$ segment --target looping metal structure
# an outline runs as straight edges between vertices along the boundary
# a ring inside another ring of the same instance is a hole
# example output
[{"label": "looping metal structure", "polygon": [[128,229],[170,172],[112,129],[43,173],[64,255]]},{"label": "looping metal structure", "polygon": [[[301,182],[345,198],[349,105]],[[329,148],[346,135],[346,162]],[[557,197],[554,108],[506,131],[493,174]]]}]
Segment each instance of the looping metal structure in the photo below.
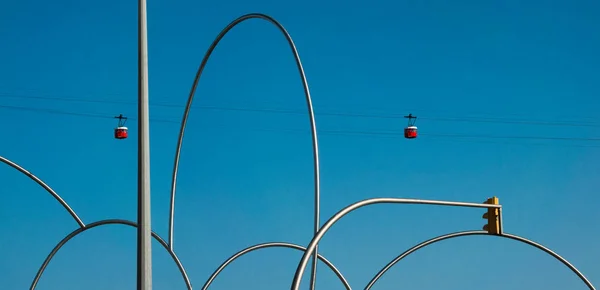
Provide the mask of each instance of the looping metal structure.
[{"label": "looping metal structure", "polygon": [[[219,266],[206,282],[202,288],[202,290],[207,290],[208,288],[220,273],[229,265],[237,259],[251,252],[265,248],[280,247],[294,249],[301,251],[306,251],[306,248],[295,244],[278,242],[273,242],[269,243],[266,243],[254,245],[244,249],[238,252],[232,256]],[[324,263],[333,271],[343,284],[347,290],[351,290],[351,287],[343,275],[332,263],[322,256],[318,254],[318,259]]]},{"label": "looping metal structure", "polygon": [[[311,96],[308,84],[298,51],[290,35],[283,25],[273,18],[267,15],[259,13],[250,13],[237,18],[224,28],[214,40],[205,54],[195,77],[187,102],[184,112],[176,148],[172,178],[170,202],[168,245],[171,250],[173,249],[174,216],[175,206],[175,198],[178,169],[183,138],[189,113],[198,83],[206,65],[213,51],[221,40],[232,28],[245,21],[251,19],[260,19],[265,20],[276,26],[282,33],[286,39],[294,56],[304,89],[311,129],[314,169],[314,190],[315,194],[314,223],[314,233],[318,232],[320,225],[320,179],[318,141],[314,114]],[[316,270],[318,249],[314,250],[311,279],[311,289],[314,289],[316,274]]]},{"label": "looping metal structure", "polygon": [[530,245],[539,249],[550,255],[558,260],[566,266],[572,271],[587,285],[590,290],[595,290],[594,286],[591,283],[577,268],[565,259],[556,253],[540,244],[525,238],[515,235],[504,233],[500,235],[492,235],[485,231],[464,231],[462,232],[457,232],[443,235],[424,241],[414,246],[395,258],[379,271],[372,279],[365,288],[365,290],[370,290],[377,281],[391,268],[400,261],[418,250],[441,241],[459,237],[479,235],[497,236],[514,240]]},{"label": "looping metal structure", "polygon": [[49,193],[62,205],[78,224],[81,228],[85,227],[85,223],[81,220],[75,212],[53,189],[40,179],[36,176],[30,172],[14,162],[4,157],[0,156],[0,161],[8,165],[22,173],[38,184],[42,187]]},{"label": "looping metal structure", "polygon": [[[317,260],[322,260],[336,275],[347,290],[351,290],[350,285],[340,271],[329,261],[318,254],[318,243],[332,226],[343,217],[356,209],[373,204],[388,203],[423,204],[483,208],[497,208],[499,212],[500,234],[495,236],[511,239],[536,247],[560,261],[574,272],[591,290],[596,289],[582,273],[564,258],[542,245],[519,236],[509,234],[502,232],[502,209],[501,205],[396,198],[373,198],[357,202],[346,207],[331,217],[324,225],[320,228],[320,178],[318,145],[315,121],[311,97],[303,67],[295,45],[290,35],[282,25],[270,16],[258,13],[253,13],[241,16],[229,24],[215,39],[204,56],[196,75],[188,98],[182,121],[176,150],[171,187],[168,243],[155,233],[151,232],[152,237],[160,243],[162,247],[166,249],[176,264],[185,282],[188,290],[192,290],[192,285],[184,267],[173,249],[173,232],[176,184],[182,143],[189,113],[195,92],[201,76],[210,56],[222,38],[235,26],[246,20],[255,18],[265,20],[275,25],[284,35],[294,55],[303,85],[309,116],[311,128],[314,166],[314,191],[315,195],[314,220],[314,236],[306,248],[291,243],[275,242],[254,245],[240,251],[233,255],[217,268],[205,283],[202,290],[207,290],[210,285],[223,270],[241,256],[260,249],[276,247],[290,248],[304,252],[296,270],[291,290],[299,290],[301,279],[311,255],[313,259],[310,288],[315,288]],[[87,225],[79,218],[75,212],[56,192],[40,179],[14,162],[0,156],[0,161],[12,167],[27,176],[41,186],[57,200],[69,213],[80,227],[63,238],[53,249],[43,262],[32,282],[30,290],[35,289],[43,273],[52,259],[65,244],[78,235],[93,228],[105,225],[116,224],[138,227],[135,222],[119,219],[110,219],[98,221]],[[429,245],[445,240],[462,236],[483,235],[490,235],[485,231],[467,231],[448,234],[436,237],[423,242],[409,249],[394,259],[378,272],[364,290],[369,290],[390,268],[409,255]]]},{"label": "looping metal structure", "polygon": [[[30,290],[34,290],[36,287],[44,271],[52,259],[63,246],[73,238],[82,233],[93,228],[105,225],[116,224],[126,225],[133,227],[137,227],[137,224],[131,221],[119,219],[108,219],[91,223],[75,230],[62,239],[53,249],[47,257],[39,269],[30,287]],[[186,284],[188,290],[192,290],[192,286],[187,274],[177,255],[170,249],[167,244],[160,236],[153,232],[152,233],[152,237],[160,243],[168,252],[176,264]]]}]

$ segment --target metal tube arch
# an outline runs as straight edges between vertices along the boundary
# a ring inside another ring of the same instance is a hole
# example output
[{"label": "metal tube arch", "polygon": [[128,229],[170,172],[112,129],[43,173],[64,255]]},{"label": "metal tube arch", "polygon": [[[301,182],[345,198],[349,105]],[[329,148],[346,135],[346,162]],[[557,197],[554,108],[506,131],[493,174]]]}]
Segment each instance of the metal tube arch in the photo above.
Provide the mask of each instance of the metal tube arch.
[{"label": "metal tube arch", "polygon": [[[357,202],[346,207],[339,211],[328,220],[320,229],[310,242],[302,258],[297,267],[291,287],[292,290],[299,290],[301,279],[310,256],[315,250],[317,245],[324,235],[331,227],[334,224],[346,215],[353,211],[365,206],[377,204],[423,204],[449,206],[482,208],[496,208],[500,209],[502,205],[484,204],[448,201],[428,200],[416,199],[394,198],[372,198]],[[502,224],[500,224],[500,229],[502,233]]]},{"label": "metal tube arch", "polygon": [[57,193],[49,186],[39,178],[21,166],[14,162],[4,157],[0,156],[0,161],[8,165],[22,173],[34,181],[43,188],[54,197],[73,218],[78,224],[80,228],[84,228],[86,225],[79,217],[72,208],[68,205],[66,201],[63,200],[61,196]]},{"label": "metal tube arch", "polygon": [[375,283],[392,267],[400,261],[418,250],[441,241],[454,238],[476,235],[484,235],[497,236],[514,240],[533,246],[552,256],[561,262],[571,270],[588,286],[590,290],[595,290],[594,286],[591,283],[579,270],[564,258],[551,250],[540,244],[520,236],[505,233],[501,235],[492,235],[485,231],[463,231],[443,235],[424,241],[410,248],[390,262],[376,274],[365,288],[365,290],[370,290]]},{"label": "metal tube arch", "polygon": [[[168,242],[169,248],[173,250],[174,215],[175,205],[175,197],[178,169],[183,138],[189,113],[196,89],[203,71],[212,53],[220,41],[232,28],[246,20],[255,18],[265,20],[273,24],[282,32],[288,43],[293,53],[299,71],[305,94],[311,128],[312,143],[314,167],[314,187],[315,195],[314,200],[315,204],[314,215],[314,234],[318,232],[320,225],[320,177],[319,164],[318,141],[316,129],[316,125],[310,92],[308,84],[302,64],[296,47],[288,31],[275,19],[267,15],[259,13],[250,13],[237,18],[224,28],[215,39],[205,54],[195,77],[184,112],[177,144],[172,175],[172,180],[170,202],[169,227]],[[311,289],[314,289],[316,274],[316,270],[318,249],[315,249],[313,257],[311,281]]]},{"label": "metal tube arch", "polygon": [[[237,259],[251,252],[262,249],[274,247],[280,247],[294,249],[305,252],[306,248],[296,244],[279,242],[271,242],[269,243],[264,243],[251,246],[240,251],[235,254],[229,258],[217,268],[205,283],[201,290],[207,290],[208,288],[220,273],[229,265]],[[351,287],[346,279],[340,271],[328,260],[324,257],[318,253],[318,259],[324,263],[333,271],[343,284],[347,290],[351,290]]]},{"label": "metal tube arch", "polygon": [[[36,287],[44,271],[52,259],[63,246],[73,238],[82,233],[93,228],[104,225],[115,224],[127,225],[133,227],[137,227],[138,225],[131,221],[119,219],[108,219],[91,223],[83,227],[81,227],[73,231],[60,241],[53,249],[42,264],[32,282],[29,290],[34,290]],[[188,290],[192,290],[192,286],[188,276],[184,268],[177,255],[169,248],[167,243],[158,235],[154,232],[152,232],[152,237],[156,240],[167,250],[179,269],[186,284]]]}]

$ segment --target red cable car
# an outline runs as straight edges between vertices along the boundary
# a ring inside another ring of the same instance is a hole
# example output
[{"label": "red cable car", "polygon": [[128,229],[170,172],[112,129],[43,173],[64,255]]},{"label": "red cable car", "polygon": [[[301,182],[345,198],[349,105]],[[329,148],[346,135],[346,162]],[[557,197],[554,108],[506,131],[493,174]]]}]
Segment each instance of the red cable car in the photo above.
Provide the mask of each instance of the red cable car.
[{"label": "red cable car", "polygon": [[126,139],[128,136],[128,128],[124,126],[127,119],[127,117],[125,117],[121,114],[115,118],[119,119],[118,125],[114,130],[114,135],[115,139]]},{"label": "red cable car", "polygon": [[404,116],[404,118],[408,118],[408,125],[404,130],[404,137],[408,139],[412,139],[416,138],[418,134],[417,127],[414,125],[416,121],[417,116],[412,116],[412,114],[407,115],[409,116]]}]

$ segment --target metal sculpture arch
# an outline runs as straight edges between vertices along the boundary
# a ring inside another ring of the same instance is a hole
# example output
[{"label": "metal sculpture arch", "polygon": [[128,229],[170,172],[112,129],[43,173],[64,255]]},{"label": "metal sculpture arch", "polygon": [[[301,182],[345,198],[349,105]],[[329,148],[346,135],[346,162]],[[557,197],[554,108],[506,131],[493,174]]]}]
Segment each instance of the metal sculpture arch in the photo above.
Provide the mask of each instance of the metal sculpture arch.
[{"label": "metal sculpture arch", "polygon": [[21,166],[14,162],[4,157],[0,156],[0,161],[8,165],[22,173],[38,184],[54,197],[73,218],[78,224],[81,228],[86,227],[84,223],[78,216],[75,212],[62,198],[59,194],[58,194],[49,186],[39,178]]},{"label": "metal sculpture arch", "polygon": [[[239,251],[224,262],[209,278],[205,283],[202,290],[206,290],[221,272],[238,258],[253,251],[271,247],[280,247],[296,249],[304,252],[295,274],[291,289],[297,290],[300,285],[302,274],[311,256],[313,258],[310,288],[314,289],[315,285],[317,260],[321,260],[332,270],[348,290],[352,289],[346,279],[334,265],[318,253],[318,243],[331,226],[345,215],[361,207],[378,203],[414,203],[486,208],[497,208],[501,213],[501,206],[456,202],[448,202],[393,198],[374,198],[358,202],[348,206],[330,218],[324,225],[320,228],[320,181],[319,156],[315,117],[309,88],[302,64],[296,47],[289,33],[280,23],[268,15],[257,13],[243,15],[233,21],[220,32],[205,54],[196,74],[185,108],[178,139],[172,176],[170,203],[168,243],[155,233],[151,232],[153,238],[159,242],[167,251],[177,266],[186,284],[188,290],[192,290],[192,286],[184,267],[173,249],[173,243],[175,200],[178,169],[183,138],[194,95],[202,73],[212,53],[222,38],[232,29],[243,21],[256,18],[265,20],[276,26],[284,35],[294,55],[303,85],[310,120],[314,167],[314,235],[307,248],[295,244],[278,242],[258,244]],[[54,197],[80,226],[63,238],[53,249],[42,264],[32,282],[30,289],[34,290],[45,270],[52,259],[64,245],[79,234],[96,227],[112,224],[119,224],[137,227],[136,223],[127,220],[111,219],[94,222],[86,225],[75,212],[56,192],[40,179],[14,162],[0,156],[0,161],[10,166],[29,177]],[[364,290],[370,290],[375,283],[394,265],[404,258],[418,250],[427,246],[443,240],[464,236],[475,235],[490,235],[484,231],[469,231],[448,234],[425,241],[409,249],[393,260],[377,273]],[[522,237],[501,232],[499,236],[522,242],[535,247],[549,254],[560,261],[574,272],[590,289],[596,290],[590,281],[577,269],[565,259],[542,245]]]},{"label": "metal sculpture arch", "polygon": [[[201,290],[207,290],[208,288],[220,273],[228,266],[237,259],[245,255],[257,250],[274,247],[280,247],[294,249],[305,252],[306,248],[295,244],[278,242],[273,242],[271,243],[266,243],[254,245],[244,249],[238,252],[229,258],[218,267],[209,278],[205,283]],[[322,255],[318,255],[318,259],[322,261],[325,264],[333,271],[343,284],[347,290],[351,290],[351,287],[341,272],[329,261],[324,257]]]},{"label": "metal sculpture arch", "polygon": [[[183,138],[188,116],[198,83],[206,65],[212,53],[223,37],[233,28],[244,21],[255,18],[265,20],[273,24],[282,32],[288,43],[293,53],[299,71],[305,94],[311,128],[314,169],[314,187],[315,197],[314,220],[314,233],[318,232],[320,225],[320,179],[318,141],[316,129],[316,125],[310,92],[308,84],[302,64],[296,47],[290,35],[283,25],[273,18],[267,15],[259,13],[250,13],[242,16],[234,20],[222,30],[212,43],[205,54],[195,77],[188,99],[184,112],[177,144],[172,175],[172,179],[170,201],[169,228],[168,241],[169,248],[173,250],[174,215],[175,207],[175,198],[178,169]],[[318,249],[315,249],[313,257],[311,280],[311,289],[314,289],[316,274],[316,270]]]},{"label": "metal sculpture arch", "polygon": [[[30,287],[30,290],[34,290],[36,287],[44,271],[52,259],[65,244],[73,238],[82,233],[93,228],[104,225],[115,224],[127,225],[133,227],[137,227],[137,224],[131,221],[118,219],[110,219],[106,220],[98,221],[77,229],[70,233],[57,244],[47,257],[39,269]],[[176,264],[186,284],[188,290],[192,290],[192,286],[187,274],[177,255],[170,249],[165,241],[158,235],[154,232],[152,232],[152,237],[160,243],[168,252]]]},{"label": "metal sculpture arch", "polygon": [[540,244],[525,238],[515,235],[504,233],[500,235],[492,235],[485,231],[465,231],[461,232],[458,232],[442,235],[422,242],[414,246],[395,258],[379,271],[372,279],[365,288],[365,290],[370,290],[377,281],[390,269],[396,264],[411,254],[423,248],[441,241],[461,237],[479,235],[496,236],[515,240],[530,245],[539,249],[550,255],[565,265],[581,279],[591,290],[595,290],[594,286],[591,283],[578,269],[564,258],[546,247]]}]

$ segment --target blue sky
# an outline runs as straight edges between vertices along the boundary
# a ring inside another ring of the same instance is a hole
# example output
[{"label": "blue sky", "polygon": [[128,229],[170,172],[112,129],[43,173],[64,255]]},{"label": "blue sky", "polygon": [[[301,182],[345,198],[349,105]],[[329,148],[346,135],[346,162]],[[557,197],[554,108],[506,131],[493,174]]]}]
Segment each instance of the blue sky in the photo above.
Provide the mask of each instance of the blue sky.
[{"label": "blue sky", "polygon": [[[313,95],[319,133],[322,179],[322,221],[350,203],[370,197],[400,197],[480,202],[495,194],[504,206],[505,231],[541,242],[570,260],[593,282],[600,283],[598,205],[600,147],[599,86],[600,23],[594,16],[600,7],[597,1],[302,1],[149,1],[148,5],[151,118],[152,228],[167,239],[170,179],[178,126],[193,77],[206,49],[222,28],[241,14],[258,11],[273,16],[289,30],[299,50]],[[313,197],[311,144],[302,88],[294,61],[282,35],[265,21],[253,20],[240,25],[224,38],[206,67],[189,120],[183,147],[176,207],[175,248],[198,290],[215,268],[236,251],[259,242],[281,241],[307,245],[312,235]],[[137,94],[136,1],[2,1],[0,12],[0,118],[3,135],[0,154],[26,167],[60,193],[86,223],[109,218],[136,219],[136,120],[129,121],[130,139],[113,140],[114,115],[122,113],[135,119]],[[586,289],[573,273],[538,250],[508,240],[486,237],[469,237],[443,242],[414,254],[392,269],[373,289]],[[379,205],[359,210],[336,224],[321,242],[320,252],[338,266],[355,289],[361,289],[385,263],[415,243],[444,233],[482,228],[482,210],[408,205]],[[69,215],[39,186],[8,166],[0,166],[3,201],[0,205],[0,289],[27,289],[40,264],[56,243],[78,226]],[[65,246],[48,267],[37,289],[132,289],[135,285],[135,229],[119,225],[90,230]],[[288,289],[301,254],[292,250],[266,249],[238,260],[213,283],[212,289]],[[153,259],[155,289],[186,289],[175,265],[155,241]],[[400,132],[407,121],[396,117],[410,113],[417,115],[420,138],[409,140],[381,132]],[[318,288],[344,289],[329,270],[319,265]],[[555,127],[550,122],[572,124]]]}]

